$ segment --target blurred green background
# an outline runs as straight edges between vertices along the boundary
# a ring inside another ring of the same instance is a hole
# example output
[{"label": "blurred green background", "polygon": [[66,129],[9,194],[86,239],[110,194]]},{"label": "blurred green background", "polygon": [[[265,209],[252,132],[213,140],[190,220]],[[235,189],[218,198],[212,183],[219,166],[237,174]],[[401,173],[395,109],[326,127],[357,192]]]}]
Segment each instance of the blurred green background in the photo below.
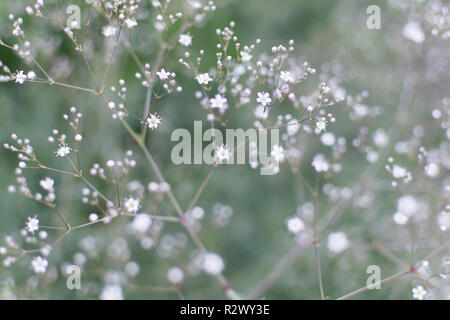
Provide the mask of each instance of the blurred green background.
[{"label": "blurred green background", "polygon": [[[337,135],[346,137],[348,144],[345,169],[331,181],[335,185],[353,187],[358,181],[360,172],[367,166],[364,155],[350,145],[362,125],[372,130],[380,127],[389,130],[399,103],[403,83],[417,46],[402,37],[401,30],[409,16],[381,1],[271,0],[217,0],[217,10],[202,26],[189,29],[193,39],[192,53],[204,49],[211,54],[209,64],[213,66],[216,40],[215,29],[236,21],[236,32],[242,44],[251,43],[257,38],[262,38],[261,48],[268,51],[273,45],[286,44],[289,39],[295,39],[295,51],[319,70],[324,62],[338,62],[355,76],[345,87],[348,93],[355,95],[366,89],[370,94],[365,103],[370,106],[383,106],[384,115],[357,123],[350,122],[344,108],[335,112],[337,122],[328,128]],[[216,171],[199,202],[207,214],[200,235],[209,249],[222,255],[226,263],[225,274],[237,292],[248,293],[270,269],[293,245],[293,238],[285,229],[285,219],[295,214],[299,205],[311,200],[286,168],[274,177],[259,176],[259,170],[251,170],[246,166],[223,166]],[[1,83],[0,88],[0,135],[2,142],[8,142],[11,132],[30,138],[37,154],[48,165],[60,168],[66,165],[54,156],[54,146],[46,141],[53,128],[68,130],[61,116],[74,104],[83,114],[82,130],[84,138],[81,151],[83,168],[86,172],[94,162],[103,163],[108,159],[120,159],[128,148],[134,151],[139,166],[131,172],[129,180],[138,179],[144,184],[157,179],[137,147],[117,121],[113,121],[100,98],[73,90],[42,84],[27,84]],[[365,285],[367,264],[382,265],[382,275],[387,276],[399,271],[397,266],[370,248],[372,242],[381,239],[399,244],[396,253],[400,259],[408,260],[409,254],[401,234],[394,234],[391,219],[397,195],[388,190],[376,192],[373,208],[363,210],[349,207],[332,229],[345,231],[352,244],[351,249],[336,257],[330,256],[324,244],[320,247],[325,295],[334,298]],[[149,147],[183,207],[187,207],[197,188],[209,170],[207,166],[174,166],[170,159],[170,134],[174,128],[193,129],[193,120],[205,120],[205,116],[194,96],[197,86],[193,85],[192,78],[176,61],[185,52],[180,48],[172,52],[164,68],[176,72],[184,92],[161,100],[154,108],[163,118],[163,125],[149,139]],[[7,18],[9,13],[24,16],[24,28],[28,38],[39,51],[39,62],[54,73],[68,68],[69,72],[59,77],[84,86],[92,86],[80,58],[62,32],[42,20],[25,16],[22,1],[0,1],[0,37],[6,41],[10,38],[11,25]],[[23,228],[27,217],[38,214],[42,224],[56,225],[58,221],[51,210],[19,195],[7,193],[7,186],[15,181],[16,156],[3,148],[0,152],[0,235],[12,234]],[[264,296],[269,299],[318,299],[319,293],[312,249],[305,249]],[[56,181],[57,204],[73,224],[85,222],[92,209],[80,203],[82,183],[67,176],[30,171],[27,175],[37,189],[39,179],[49,174]],[[188,260],[189,252],[182,252],[166,259],[159,257],[155,249],[147,251],[140,249],[135,240],[130,240],[131,258],[142,266],[135,283],[167,285],[165,275],[169,266],[182,265]],[[69,234],[49,258],[51,265],[69,261],[79,249],[77,242],[84,235],[94,235],[100,239],[100,247],[104,247],[115,237],[124,233],[125,218],[107,226],[100,224]],[[35,298],[76,298],[78,293],[66,289],[64,277],[47,286],[44,280],[35,289],[30,289],[30,271],[26,264],[12,270],[0,267],[0,282],[14,274],[17,294]],[[146,91],[133,76],[138,70],[125,48],[120,45],[118,60],[111,69],[108,84],[116,84],[121,77],[127,82],[127,105],[134,114],[142,114]],[[203,275],[188,278],[181,291],[188,298],[223,298],[219,286],[212,278]],[[155,60],[157,36],[148,23],[139,21],[139,29],[132,37],[132,44],[143,61],[151,63]],[[357,296],[368,299],[410,298],[412,280],[402,279],[375,290]],[[104,66],[100,53],[104,41],[100,32],[103,21],[97,18],[92,24],[91,46],[95,53],[91,63],[100,76]],[[85,280],[98,287],[98,273],[121,267],[101,253],[97,261],[90,263]],[[233,214],[227,226],[219,228],[211,223],[212,208],[217,202],[233,207]],[[366,7],[375,3],[381,7],[382,30],[366,29]],[[416,108],[439,103],[442,98],[424,84],[413,103]],[[20,59],[4,47],[0,47],[0,59],[13,70],[28,69]],[[177,298],[172,293],[126,291],[126,298]],[[231,123],[233,127],[248,126],[253,120],[252,112],[244,112]],[[304,176],[313,182],[315,175],[308,159],[303,164]],[[323,196],[319,202],[320,214],[324,215],[333,206]],[[321,81],[317,75],[305,83],[305,95]],[[159,215],[174,214],[167,199],[157,211]],[[304,158],[311,159],[314,151],[327,149],[316,138],[314,148]],[[163,232],[173,234],[183,231],[181,227],[167,224]],[[377,177],[389,179],[381,164]],[[439,91],[443,85],[440,81],[432,90]],[[84,1],[71,0],[63,3],[79,4]],[[406,126],[403,136],[410,134],[410,128]],[[95,294],[89,294],[80,298],[96,298]]]}]

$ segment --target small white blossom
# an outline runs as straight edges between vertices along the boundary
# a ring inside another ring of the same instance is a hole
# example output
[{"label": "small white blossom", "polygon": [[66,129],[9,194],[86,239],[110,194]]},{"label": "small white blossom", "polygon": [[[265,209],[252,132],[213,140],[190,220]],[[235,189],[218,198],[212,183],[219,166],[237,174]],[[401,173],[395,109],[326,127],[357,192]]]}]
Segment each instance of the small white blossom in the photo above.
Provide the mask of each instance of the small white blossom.
[{"label": "small white blossom", "polygon": [[106,37],[111,37],[115,35],[117,31],[117,28],[111,25],[107,25],[109,26],[104,26],[102,29],[102,34]]},{"label": "small white blossom", "polygon": [[252,58],[253,56],[249,54],[249,53],[245,51],[241,51],[240,53],[241,57],[241,60],[244,62],[249,62]]},{"label": "small white blossom", "polygon": [[138,213],[131,223],[131,228],[135,231],[139,233],[145,233],[151,225],[152,221],[151,217],[147,214],[139,214]]},{"label": "small white blossom", "polygon": [[205,84],[205,85],[209,83],[212,79],[209,74],[210,73],[204,73],[196,76],[196,80],[197,80],[199,84]]},{"label": "small white blossom", "polygon": [[167,72],[163,69],[162,69],[158,72],[157,73],[158,77],[162,80],[164,80],[168,78],[169,77],[171,73],[169,72]]},{"label": "small white blossom", "polygon": [[345,233],[341,231],[338,232],[330,233],[328,237],[328,240],[327,245],[329,250],[334,253],[338,254],[342,252],[348,248],[349,246],[349,242]]},{"label": "small white blossom", "polygon": [[214,99],[213,97],[210,101],[211,108],[218,108],[216,109],[224,110],[228,108],[227,101],[227,99],[219,94],[216,94]]},{"label": "small white blossom", "polygon": [[191,45],[192,43],[192,36],[191,36],[188,34],[181,34],[179,38],[179,43],[187,47]]},{"label": "small white blossom", "polygon": [[319,154],[314,157],[312,162],[311,164],[317,172],[325,172],[329,170],[330,168],[330,166],[326,158],[323,154]]},{"label": "small white blossom", "polygon": [[15,79],[15,83],[23,84],[27,78],[27,77],[22,70],[21,71],[17,71],[14,75]]},{"label": "small white blossom", "polygon": [[280,78],[285,82],[294,82],[294,78],[292,76],[289,71],[281,71],[280,74]]},{"label": "small white blossom", "polygon": [[71,149],[71,148],[64,144],[63,145],[59,145],[59,149],[55,152],[57,156],[61,157],[65,157],[66,156],[70,153]]},{"label": "small white blossom", "polygon": [[40,186],[45,190],[51,192],[55,189],[53,189],[54,184],[54,180],[48,177],[44,178],[46,179],[40,181]]},{"label": "small white blossom", "polygon": [[161,122],[161,118],[156,114],[152,114],[152,112],[147,119],[146,122],[148,127],[153,130],[154,129],[156,129]]},{"label": "small white blossom", "polygon": [[111,284],[113,285],[106,285],[102,290],[100,295],[100,299],[103,300],[123,300],[123,295],[122,288],[120,285],[116,284]]},{"label": "small white blossom", "polygon": [[33,233],[39,229],[39,221],[36,216],[32,218],[30,217],[28,217],[28,220],[26,224],[26,230],[31,233]]},{"label": "small white blossom", "polygon": [[223,145],[216,148],[216,156],[220,162],[227,161],[229,160],[230,156],[230,152],[227,146],[225,145]]},{"label": "small white blossom", "polygon": [[133,27],[137,26],[138,22],[137,24],[137,21],[134,19],[129,18],[125,20],[125,23],[129,29],[133,28]]},{"label": "small white blossom", "polygon": [[182,282],[184,278],[184,273],[182,269],[178,267],[173,267],[169,269],[167,273],[167,278],[169,281],[170,282],[174,284],[178,284]]},{"label": "small white blossom", "polygon": [[424,286],[419,285],[418,286],[412,289],[413,297],[415,299],[419,300],[423,300],[427,292],[423,287]]},{"label": "small white blossom", "polygon": [[203,266],[203,270],[208,273],[213,275],[217,275],[221,273],[225,267],[222,257],[215,253],[208,253],[204,254],[202,266]]},{"label": "small white blossom", "polygon": [[298,217],[290,217],[286,222],[287,229],[291,232],[291,233],[296,234],[303,230],[305,226],[302,220]]},{"label": "small white blossom", "polygon": [[284,150],[282,146],[278,145],[274,145],[271,152],[271,156],[278,162],[282,162],[283,161],[285,157],[284,154]]},{"label": "small white blossom", "polygon": [[260,104],[265,107],[269,105],[272,101],[271,97],[270,99],[270,94],[266,92],[258,92],[257,95],[258,96],[256,100],[258,103],[262,103]]},{"label": "small white blossom", "polygon": [[125,200],[124,206],[128,213],[135,213],[140,207],[140,200],[135,198],[130,197]]},{"label": "small white blossom", "polygon": [[325,131],[326,129],[327,121],[323,119],[321,119],[316,122],[316,129],[319,131],[317,132]]},{"label": "small white blossom", "polygon": [[45,273],[46,269],[48,265],[48,261],[40,256],[38,256],[34,258],[33,259],[31,262],[31,266],[34,272],[38,274],[43,273]]}]

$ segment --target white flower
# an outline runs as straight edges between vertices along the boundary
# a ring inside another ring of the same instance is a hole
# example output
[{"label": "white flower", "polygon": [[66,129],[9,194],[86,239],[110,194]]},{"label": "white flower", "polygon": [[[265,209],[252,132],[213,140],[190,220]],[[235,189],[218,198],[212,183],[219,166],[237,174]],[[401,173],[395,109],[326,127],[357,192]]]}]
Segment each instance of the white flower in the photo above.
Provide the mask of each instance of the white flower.
[{"label": "white flower", "polygon": [[325,131],[326,129],[327,121],[323,119],[321,119],[316,122],[316,129],[319,131],[317,132]]},{"label": "white flower", "polygon": [[62,157],[63,157],[67,156],[70,152],[71,148],[64,144],[63,145],[59,145],[59,149],[55,152],[57,156]]},{"label": "white flower", "polygon": [[40,256],[38,256],[34,258],[33,259],[31,262],[31,266],[34,272],[38,274],[41,273],[45,273],[46,269],[48,265],[48,261]]},{"label": "white flower", "polygon": [[267,119],[269,114],[262,105],[258,105],[255,109],[254,114],[256,118],[263,119]]},{"label": "white flower", "polygon": [[227,146],[226,145],[222,145],[222,146],[216,148],[216,156],[220,162],[227,161],[229,160],[230,156],[230,152]]},{"label": "white flower", "polygon": [[213,275],[217,275],[221,273],[223,270],[225,266],[222,257],[215,253],[206,253],[203,258],[203,261],[202,266],[204,271],[208,273]]},{"label": "white flower", "polygon": [[34,234],[34,231],[37,231],[39,228],[39,221],[36,216],[32,218],[30,217],[28,217],[28,220],[26,224],[26,230],[29,232]]},{"label": "white flower", "polygon": [[404,178],[407,174],[407,173],[406,169],[402,167],[395,164],[393,166],[392,174],[394,178]]},{"label": "white flower", "polygon": [[419,203],[412,195],[405,195],[401,197],[400,197],[397,202],[397,211],[409,217],[413,216],[414,215],[418,212],[420,204]]},{"label": "white flower", "polygon": [[158,77],[162,80],[164,80],[168,78],[169,77],[171,73],[169,72],[167,72],[163,69],[162,69],[158,72],[157,73]]},{"label": "white flower", "polygon": [[437,177],[439,174],[440,169],[439,168],[438,164],[434,163],[431,163],[426,166],[425,167],[425,171],[428,177],[433,178]]},{"label": "white flower", "polygon": [[322,134],[321,138],[321,142],[325,145],[328,146],[333,146],[336,140],[334,134],[330,132],[325,132],[327,133]]},{"label": "white flower", "polygon": [[107,25],[109,26],[104,26],[102,29],[102,34],[106,37],[110,37],[115,35],[117,30],[117,28],[111,25]]},{"label": "white flower", "polygon": [[253,56],[251,55],[246,51],[241,51],[240,53],[242,61],[245,62],[247,62],[251,60]]},{"label": "white flower", "polygon": [[415,21],[409,21],[404,27],[402,33],[403,36],[409,40],[410,40],[417,43],[422,43],[425,39],[425,35],[419,23]]},{"label": "white flower", "polygon": [[407,223],[409,219],[408,216],[407,216],[400,212],[396,212],[393,217],[395,223],[399,225],[403,225]]},{"label": "white flower", "polygon": [[294,82],[294,78],[291,75],[289,71],[281,71],[280,74],[280,78],[285,82]]},{"label": "white flower", "polygon": [[257,102],[261,103],[261,105],[265,107],[271,103],[272,99],[270,97],[269,93],[265,92],[259,92],[257,93],[258,97],[256,100]]},{"label": "white flower", "polygon": [[212,79],[209,74],[210,73],[204,73],[196,76],[196,80],[197,80],[199,84],[205,84],[205,85],[209,83]]},{"label": "white flower", "polygon": [[439,213],[437,217],[437,222],[439,226],[439,228],[443,231],[450,229],[450,212],[448,211],[443,211]]},{"label": "white flower", "polygon": [[54,180],[48,177],[44,178],[46,179],[40,181],[40,186],[45,190],[51,192],[55,189],[53,189],[54,184]]},{"label": "white flower", "polygon": [[388,137],[383,129],[377,129],[375,133],[373,134],[373,138],[374,142],[378,147],[382,147],[386,146],[389,142],[389,137]]},{"label": "white flower", "polygon": [[156,129],[161,122],[161,118],[156,114],[152,114],[152,112],[147,119],[146,122],[147,122],[147,126],[151,129]]},{"label": "white flower", "polygon": [[413,297],[414,299],[423,300],[427,292],[423,287],[424,286],[419,285],[418,286],[412,289]]},{"label": "white flower", "polygon": [[192,43],[192,36],[191,36],[188,34],[181,34],[179,38],[179,43],[187,47],[191,45]]},{"label": "white flower", "polygon": [[135,19],[131,19],[129,18],[125,20],[125,22],[128,28],[130,29],[136,26],[137,24],[136,20]]},{"label": "white flower", "polygon": [[147,214],[139,214],[138,213],[131,223],[131,228],[135,231],[139,233],[145,233],[151,225],[152,224],[152,220],[150,216]]},{"label": "white flower", "polygon": [[305,226],[302,220],[298,217],[290,217],[286,222],[287,228],[291,233],[296,234],[303,230]]},{"label": "white flower", "polygon": [[338,232],[330,233],[328,237],[328,240],[327,245],[329,250],[334,253],[340,253],[347,249],[349,246],[349,242],[345,233],[341,231]]},{"label": "white flower", "polygon": [[167,277],[169,281],[170,282],[174,284],[178,284],[182,282],[184,277],[184,273],[182,269],[178,267],[173,267],[168,270]]},{"label": "white flower", "polygon": [[319,154],[314,157],[312,162],[311,164],[317,172],[325,172],[329,170],[330,166],[326,158],[323,154]]},{"label": "white flower", "polygon": [[110,285],[106,285],[102,290],[100,295],[100,299],[103,300],[123,300],[123,295],[121,286],[117,284],[114,284]]},{"label": "white flower", "polygon": [[22,70],[20,71],[16,71],[16,73],[14,75],[15,79],[15,83],[23,84],[24,82],[27,78],[27,77]]},{"label": "white flower", "polygon": [[33,72],[32,70],[27,73],[27,78],[30,80],[34,80],[36,79],[36,75],[34,71]]},{"label": "white flower", "polygon": [[215,98],[210,99],[210,104],[212,109],[217,108],[221,110],[224,110],[228,108],[227,101],[227,99],[219,94],[217,94],[216,93]]},{"label": "white flower", "polygon": [[127,211],[127,212],[132,213],[136,213],[140,206],[140,200],[135,198],[134,198],[131,197],[126,199],[124,205]]},{"label": "white flower", "polygon": [[278,145],[274,145],[271,152],[271,156],[278,162],[282,162],[284,159],[284,151],[283,147]]}]

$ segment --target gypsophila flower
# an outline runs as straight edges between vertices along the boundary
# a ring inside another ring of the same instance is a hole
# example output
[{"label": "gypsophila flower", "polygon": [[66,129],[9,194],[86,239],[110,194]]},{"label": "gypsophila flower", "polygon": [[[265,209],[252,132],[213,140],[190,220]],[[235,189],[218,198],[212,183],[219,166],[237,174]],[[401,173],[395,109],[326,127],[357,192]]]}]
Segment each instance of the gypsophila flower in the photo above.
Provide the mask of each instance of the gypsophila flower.
[{"label": "gypsophila flower", "polygon": [[418,286],[412,289],[413,298],[419,300],[423,300],[427,293],[427,291],[422,287],[424,286],[419,285]]},{"label": "gypsophila flower", "polygon": [[269,105],[271,105],[270,104],[272,100],[270,97],[270,94],[266,92],[258,92],[257,95],[258,96],[256,100],[259,103],[263,106],[265,107]]},{"label": "gypsophila flower", "polygon": [[325,172],[329,170],[330,168],[330,166],[326,158],[323,154],[319,154],[314,157],[312,162],[311,164],[317,172]]},{"label": "gypsophila flower", "polygon": [[59,149],[55,152],[57,156],[61,157],[65,157],[66,156],[70,153],[71,149],[71,148],[64,144],[63,145],[59,145]]},{"label": "gypsophila flower", "polygon": [[334,253],[338,254],[346,250],[349,246],[349,242],[345,233],[341,231],[337,232],[329,233],[328,238],[327,245],[329,250]]},{"label": "gypsophila flower", "polygon": [[241,60],[244,62],[249,62],[252,58],[253,56],[249,54],[249,53],[245,51],[241,51],[240,53],[241,57]]},{"label": "gypsophila flower", "polygon": [[157,114],[153,114],[151,113],[146,120],[147,125],[151,130],[156,129],[161,122],[161,119]]},{"label": "gypsophila flower", "polygon": [[48,261],[40,256],[36,256],[38,257],[33,258],[31,262],[31,266],[34,272],[38,274],[45,273],[46,270],[48,265]]},{"label": "gypsophila flower", "polygon": [[327,121],[323,119],[321,119],[316,122],[316,127],[318,131],[318,132],[325,131],[326,129]]},{"label": "gypsophila flower", "polygon": [[128,213],[135,213],[140,207],[140,201],[139,199],[130,197],[125,200],[124,206]]},{"label": "gypsophila flower", "polygon": [[281,71],[280,74],[280,78],[285,82],[294,82],[294,78],[292,76],[289,71]]},{"label": "gypsophila flower", "polygon": [[162,80],[164,80],[168,78],[169,77],[171,73],[169,72],[167,72],[163,69],[162,69],[158,72],[157,73],[158,77]]},{"label": "gypsophila flower", "polygon": [[204,73],[196,76],[196,80],[197,80],[199,84],[205,84],[205,85],[209,83],[212,79],[209,74],[210,73]]},{"label": "gypsophila flower", "polygon": [[169,281],[170,282],[174,284],[178,284],[182,282],[184,278],[184,273],[182,269],[177,267],[173,267],[169,269],[167,273],[167,278]]},{"label": "gypsophila flower", "polygon": [[40,181],[40,186],[45,190],[51,192],[53,191],[54,181],[54,180],[48,177],[44,178],[46,179]]},{"label": "gypsophila flower", "polygon": [[103,300],[123,300],[123,295],[122,288],[120,285],[116,284],[112,284],[110,285],[106,285],[102,290],[100,295],[100,299]]},{"label": "gypsophila flower", "polygon": [[213,97],[210,101],[211,108],[217,108],[221,110],[226,109],[227,107],[227,99],[219,94],[216,94],[214,99]]},{"label": "gypsophila flower", "polygon": [[287,230],[294,234],[296,234],[303,230],[305,226],[302,220],[298,217],[290,217],[286,222]]},{"label": "gypsophila flower", "polygon": [[144,233],[148,230],[152,223],[152,221],[151,217],[147,214],[137,214],[131,223],[131,228],[136,232],[140,233]]},{"label": "gypsophila flower", "polygon": [[125,23],[128,29],[130,29],[138,25],[137,21],[134,19],[129,18],[125,20]]},{"label": "gypsophila flower", "polygon": [[217,275],[221,273],[225,267],[222,257],[215,253],[205,253],[203,257],[203,264],[202,262],[203,270],[206,272],[213,275]]},{"label": "gypsophila flower", "polygon": [[227,146],[225,145],[221,145],[223,146],[216,147],[216,151],[215,154],[217,159],[221,162],[228,161],[230,157],[230,152]]},{"label": "gypsophila flower", "polygon": [[15,83],[23,84],[27,78],[27,77],[22,70],[21,71],[17,71],[14,75],[15,79]]},{"label": "gypsophila flower", "polygon": [[271,152],[271,156],[278,162],[282,162],[283,161],[285,157],[284,156],[284,150],[282,146],[278,145],[274,145],[272,148]]},{"label": "gypsophila flower", "polygon": [[104,26],[102,29],[102,34],[106,37],[111,37],[115,35],[117,31],[117,28],[111,25],[107,25],[109,26]]},{"label": "gypsophila flower", "polygon": [[39,221],[36,216],[32,218],[30,217],[28,217],[28,220],[26,224],[26,230],[31,233],[33,233],[39,229]]},{"label": "gypsophila flower", "polygon": [[191,45],[192,43],[192,36],[191,36],[188,34],[181,34],[179,37],[179,43],[187,47]]}]

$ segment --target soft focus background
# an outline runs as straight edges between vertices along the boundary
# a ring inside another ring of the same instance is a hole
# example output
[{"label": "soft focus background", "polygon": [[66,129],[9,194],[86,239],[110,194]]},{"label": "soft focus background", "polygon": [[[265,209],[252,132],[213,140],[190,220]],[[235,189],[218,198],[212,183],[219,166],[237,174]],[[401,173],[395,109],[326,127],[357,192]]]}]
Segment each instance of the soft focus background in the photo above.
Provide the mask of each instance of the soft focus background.
[{"label": "soft focus background", "polygon": [[[349,205],[330,229],[346,231],[351,247],[339,256],[329,254],[324,241],[320,248],[325,296],[335,298],[365,285],[367,265],[375,264],[381,266],[382,278],[401,271],[398,265],[373,248],[373,242],[383,243],[398,260],[409,263],[410,231],[401,231],[392,221],[397,199],[403,191],[390,188],[391,178],[384,168],[388,155],[393,155],[392,146],[375,165],[367,163],[365,154],[350,144],[365,126],[371,133],[379,127],[389,132],[393,126],[398,126],[397,140],[409,140],[415,124],[420,123],[427,133],[426,149],[438,148],[445,134],[431,115],[431,110],[442,105],[442,100],[449,92],[449,40],[434,39],[426,28],[426,41],[420,45],[402,36],[402,29],[410,18],[422,15],[422,9],[402,9],[385,1],[265,0],[217,0],[217,9],[202,26],[189,29],[193,39],[192,53],[203,49],[209,52],[209,65],[214,66],[215,29],[236,21],[236,33],[243,44],[262,38],[261,47],[265,50],[294,38],[296,51],[320,71],[325,62],[339,66],[352,73],[352,79],[344,85],[348,94],[356,95],[364,91],[370,93],[363,103],[371,107],[379,106],[385,111],[382,115],[355,122],[348,119],[348,109],[342,104],[333,109],[337,121],[326,129],[347,139],[348,147],[343,171],[332,179],[333,185],[352,187],[358,183],[360,175],[369,165],[374,168],[373,178],[381,183],[368,191],[369,205],[363,206]],[[276,176],[259,176],[259,170],[250,170],[248,166],[224,166],[217,169],[199,202],[206,214],[200,236],[209,249],[220,254],[226,262],[225,274],[235,290],[247,295],[293,245],[293,236],[286,231],[285,220],[296,213],[298,207],[311,199],[286,167]],[[66,130],[67,126],[61,117],[74,104],[84,115],[82,129],[84,138],[81,152],[83,169],[87,172],[93,163],[122,158],[126,149],[134,150],[138,165],[126,179],[138,179],[143,184],[157,180],[142,154],[118,122],[113,121],[100,98],[82,92],[44,84],[17,83],[0,83],[0,135],[2,142],[9,142],[11,132],[31,138],[33,147],[42,160],[54,167],[66,166],[54,156],[54,146],[46,141],[53,128]],[[97,298],[104,270],[119,270],[124,267],[108,257],[104,249],[114,238],[124,234],[126,218],[106,226],[99,224],[69,234],[49,256],[50,268],[57,279],[42,278],[39,282],[31,271],[26,257],[12,268],[0,267],[0,295],[4,285],[14,296],[41,299]],[[172,53],[164,67],[177,73],[184,92],[161,99],[155,108],[163,118],[163,124],[149,140],[149,147],[182,206],[186,208],[209,169],[206,165],[176,166],[172,164],[170,134],[174,128],[193,129],[193,120],[206,120],[194,93],[198,89],[190,75],[176,61],[185,52],[180,47]],[[0,37],[6,42],[11,35],[10,13],[24,17],[24,30],[39,53],[39,60],[57,79],[92,86],[78,55],[62,32],[44,21],[24,14],[25,1],[0,1]],[[53,211],[19,195],[7,193],[7,186],[15,182],[16,155],[2,148],[0,152],[0,235],[18,235],[28,216],[39,215],[42,224],[60,225]],[[307,248],[298,255],[293,263],[263,296],[269,299],[315,299],[320,298],[312,248]],[[184,264],[189,258],[190,250],[184,250],[163,259],[155,248],[143,251],[136,240],[129,240],[131,259],[142,267],[134,283],[167,286],[166,271],[171,266]],[[85,222],[92,209],[81,203],[81,183],[73,178],[36,170],[27,172],[28,180],[36,183],[47,175],[55,179],[58,206],[73,224]],[[87,234],[98,238],[100,251],[98,258],[89,262],[82,275],[82,285],[92,289],[86,293],[66,290],[64,276],[57,270],[79,251],[78,241]],[[118,57],[110,72],[108,84],[116,84],[121,77],[128,83],[127,104],[133,113],[142,114],[146,91],[133,76],[138,70],[124,46],[119,46]],[[219,285],[210,277],[204,274],[188,278],[182,289],[186,298],[223,298]],[[151,24],[142,19],[131,43],[143,61],[154,62],[157,38]],[[410,299],[415,279],[404,278],[358,296],[363,299]],[[97,19],[92,22],[89,37],[94,73],[103,74],[102,49],[106,42],[100,31],[104,21]],[[442,183],[425,180],[420,187],[411,188],[432,204],[442,202]],[[317,140],[306,152],[302,170],[307,180],[314,182],[315,173],[310,164],[314,152],[329,150]],[[382,30],[370,30],[366,27],[367,5],[380,5]],[[172,293],[134,289],[125,290],[126,298],[178,298]],[[23,61],[6,48],[0,46],[0,59],[13,70],[28,70]],[[231,207],[232,215],[225,226],[214,224],[214,208],[218,203]],[[417,247],[416,262],[449,237],[443,232],[431,246]],[[253,111],[235,117],[231,127],[247,127],[253,122]],[[322,195],[319,201],[320,216],[326,214],[335,204]],[[398,123],[392,123],[403,98],[407,100],[406,111]],[[414,157],[403,156],[402,161],[411,171],[420,170]],[[185,232],[178,225],[166,224],[163,233],[174,235]],[[156,213],[162,215],[175,214],[166,199]],[[318,74],[304,84],[306,95],[320,80]],[[60,1],[61,8],[71,3],[83,6],[82,1]],[[429,229],[427,234],[421,234],[422,240],[427,241],[434,235]],[[405,86],[408,81],[414,82],[414,87]]]}]

